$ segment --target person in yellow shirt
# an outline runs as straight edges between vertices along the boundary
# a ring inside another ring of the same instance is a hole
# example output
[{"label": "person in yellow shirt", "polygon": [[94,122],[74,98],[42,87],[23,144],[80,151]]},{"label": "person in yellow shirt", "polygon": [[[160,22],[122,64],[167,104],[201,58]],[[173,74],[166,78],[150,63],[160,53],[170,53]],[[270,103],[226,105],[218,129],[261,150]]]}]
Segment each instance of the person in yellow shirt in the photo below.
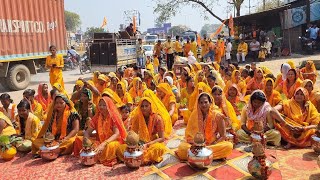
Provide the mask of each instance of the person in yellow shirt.
[{"label": "person in yellow shirt", "polygon": [[153,57],[153,63],[154,73],[155,75],[158,74],[159,70],[160,62],[157,54],[154,54]]},{"label": "person in yellow shirt", "polygon": [[201,56],[203,59],[204,55],[205,55],[209,52],[207,38],[206,33],[205,35],[204,33],[203,38],[201,41]]},{"label": "person in yellow shirt", "polygon": [[184,45],[184,56],[187,57],[188,57],[188,53],[190,52],[191,48],[191,43],[189,38],[187,38],[187,41]]},{"label": "person in yellow shirt", "polygon": [[174,45],[174,49],[176,53],[180,56],[183,56],[183,48],[180,41],[180,37],[178,36],[176,36],[176,40]]},{"label": "person in yellow shirt", "polygon": [[248,44],[245,42],[244,41],[242,38],[239,45],[238,44],[237,55],[236,53],[238,64],[240,61],[240,57],[242,57],[242,62],[245,62],[245,58],[248,52]]},{"label": "person in yellow shirt", "polygon": [[62,55],[61,54],[57,54],[57,50],[56,46],[52,45],[51,45],[49,49],[51,51],[51,55],[47,56],[46,59],[46,64],[45,64],[47,68],[50,68],[50,72],[49,75],[50,79],[50,83],[52,86],[56,83],[59,83],[64,89],[64,85],[63,76],[62,70],[64,66],[64,60]]},{"label": "person in yellow shirt", "polygon": [[164,45],[164,49],[166,53],[167,62],[167,66],[169,71],[173,69],[172,68],[174,61],[174,44],[171,40],[171,37],[169,36],[168,35],[167,40]]},{"label": "person in yellow shirt", "polygon": [[197,43],[193,37],[191,40],[191,51],[194,55],[197,59],[197,53],[198,47]]}]

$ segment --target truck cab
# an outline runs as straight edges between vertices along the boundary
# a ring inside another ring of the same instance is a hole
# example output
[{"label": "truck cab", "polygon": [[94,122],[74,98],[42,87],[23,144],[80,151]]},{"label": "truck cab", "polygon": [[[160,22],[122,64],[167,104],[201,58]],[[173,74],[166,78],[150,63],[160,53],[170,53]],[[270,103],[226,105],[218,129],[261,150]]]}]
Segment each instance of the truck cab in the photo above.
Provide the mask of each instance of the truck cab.
[{"label": "truck cab", "polygon": [[147,34],[145,37],[145,43],[148,44],[154,45],[158,40],[158,38],[159,40],[158,35],[153,35]]}]

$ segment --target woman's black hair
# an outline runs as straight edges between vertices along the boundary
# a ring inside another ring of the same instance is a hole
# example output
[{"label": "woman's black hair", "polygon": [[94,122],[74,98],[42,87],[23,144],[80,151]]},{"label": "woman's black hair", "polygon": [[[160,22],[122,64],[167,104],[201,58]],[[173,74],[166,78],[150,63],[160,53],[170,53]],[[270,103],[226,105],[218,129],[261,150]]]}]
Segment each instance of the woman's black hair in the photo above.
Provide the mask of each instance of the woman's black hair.
[{"label": "woman's black hair", "polygon": [[24,91],[23,94],[25,96],[34,96],[35,94],[35,90],[33,89],[28,89]]},{"label": "woman's black hair", "polygon": [[11,104],[12,102],[13,104],[13,101],[10,96],[9,94],[5,93],[3,93],[2,95],[1,93],[0,100],[9,100]]},{"label": "woman's black hair", "polygon": [[295,75],[295,79],[297,79],[297,73],[295,69],[291,69],[287,72],[292,71],[293,71]]},{"label": "woman's black hair", "polygon": [[243,69],[242,72],[244,72],[248,74],[249,74],[249,70],[247,69]]},{"label": "woman's black hair", "polygon": [[21,100],[19,104],[17,106],[18,110],[20,108],[24,108],[28,110],[32,109],[31,108],[30,105],[28,101],[23,99],[24,100]]},{"label": "woman's black hair", "polygon": [[126,105],[124,105],[120,107],[120,111],[127,110],[125,111],[131,112],[130,106]]},{"label": "woman's black hair", "polygon": [[58,93],[60,92],[56,89],[52,89],[50,92],[50,96],[53,97],[53,95]]},{"label": "woman's black hair", "polygon": [[250,71],[249,74],[249,75],[252,79],[254,76],[254,71]]},{"label": "woman's black hair", "polygon": [[212,79],[210,80],[216,81],[216,77],[211,74],[208,74],[210,75],[206,78],[208,79]]},{"label": "woman's black hair", "polygon": [[258,100],[264,102],[266,101],[266,97],[264,93],[260,91],[258,91],[254,92],[251,96],[250,101],[252,102],[254,100]]},{"label": "woman's black hair", "polygon": [[211,99],[209,94],[205,93],[201,93],[203,94],[200,94],[199,98],[197,99],[199,99],[204,96],[207,96],[209,102],[212,103],[212,99]]},{"label": "woman's black hair", "polygon": [[223,92],[221,88],[217,86],[216,86],[214,87],[213,87],[211,92],[212,94],[218,90],[219,90],[220,94],[221,93]]},{"label": "woman's black hair", "polygon": [[187,83],[193,79],[191,76],[187,76],[186,79],[186,81]]},{"label": "woman's black hair", "polygon": [[139,72],[135,75],[141,79],[143,79],[143,75]]},{"label": "woman's black hair", "polygon": [[123,77],[124,75],[124,71],[120,68],[119,67],[117,71],[120,75],[120,77]]},{"label": "woman's black hair", "polygon": [[265,78],[271,78],[274,82],[276,79],[273,74],[267,74]]}]

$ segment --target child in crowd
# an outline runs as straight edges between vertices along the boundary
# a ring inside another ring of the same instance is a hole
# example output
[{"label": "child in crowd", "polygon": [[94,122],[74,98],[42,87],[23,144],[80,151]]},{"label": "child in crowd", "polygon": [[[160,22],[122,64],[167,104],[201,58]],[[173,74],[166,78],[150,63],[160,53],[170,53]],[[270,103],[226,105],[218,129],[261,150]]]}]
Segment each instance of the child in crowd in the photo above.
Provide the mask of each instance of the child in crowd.
[{"label": "child in crowd", "polygon": [[122,106],[120,107],[120,111],[122,119],[122,120],[127,131],[129,131],[131,127],[130,126],[130,113],[131,111],[129,106],[127,105]]},{"label": "child in crowd", "polygon": [[265,61],[265,60],[267,53],[267,49],[263,46],[262,46],[259,52],[259,56],[258,57],[261,62]]},{"label": "child in crowd", "polygon": [[153,62],[154,70],[154,74],[158,74],[159,66],[160,64],[158,56],[155,54],[153,56]]}]

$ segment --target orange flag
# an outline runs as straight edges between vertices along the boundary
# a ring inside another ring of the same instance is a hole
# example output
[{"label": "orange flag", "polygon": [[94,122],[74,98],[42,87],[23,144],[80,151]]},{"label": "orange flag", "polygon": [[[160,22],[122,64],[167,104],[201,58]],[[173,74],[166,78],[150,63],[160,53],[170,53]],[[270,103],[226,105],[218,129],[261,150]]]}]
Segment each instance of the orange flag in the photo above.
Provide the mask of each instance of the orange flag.
[{"label": "orange flag", "polygon": [[101,26],[101,28],[104,28],[107,24],[107,19],[108,18],[104,17],[103,22]]},{"label": "orange flag", "polygon": [[221,33],[222,29],[223,28],[226,21],[225,19],[223,22],[216,31],[216,32],[211,34],[210,37],[212,39],[216,36]]},{"label": "orange flag", "polygon": [[137,29],[136,20],[136,16],[133,16],[133,32],[135,33]]},{"label": "orange flag", "polygon": [[233,18],[231,13],[230,15],[229,24],[228,25],[230,29],[230,36],[232,36],[233,38],[234,34],[234,23]]}]

